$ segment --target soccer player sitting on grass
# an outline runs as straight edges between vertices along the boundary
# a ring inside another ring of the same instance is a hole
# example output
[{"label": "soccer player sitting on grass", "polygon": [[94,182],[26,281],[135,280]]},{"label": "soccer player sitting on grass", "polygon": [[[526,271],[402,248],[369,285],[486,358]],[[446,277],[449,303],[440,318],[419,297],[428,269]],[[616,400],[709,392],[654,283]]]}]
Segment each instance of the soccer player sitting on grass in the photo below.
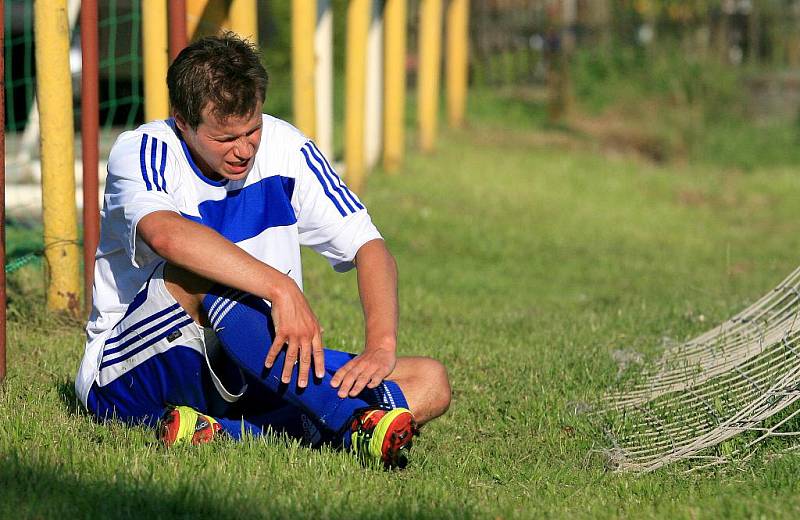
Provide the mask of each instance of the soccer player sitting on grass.
[{"label": "soccer player sitting on grass", "polygon": [[[346,187],[314,144],[288,123],[261,113],[268,77],[252,45],[232,35],[201,39],[181,52],[167,73],[172,116],[121,134],[110,153],[94,279],[93,308],[87,327],[87,344],[76,382],[76,391],[88,410],[100,420],[115,417],[128,423],[152,425],[163,444],[208,442],[223,433],[234,439],[272,431],[285,433],[315,446],[325,443],[354,452],[362,461],[404,466],[416,427],[446,412],[451,398],[446,370],[438,361],[421,357],[396,357],[398,309],[396,264],[360,200]],[[323,348],[322,329],[303,294],[300,246],[305,244],[324,256],[338,272],[356,268],[365,324],[365,349],[359,356]]]}]

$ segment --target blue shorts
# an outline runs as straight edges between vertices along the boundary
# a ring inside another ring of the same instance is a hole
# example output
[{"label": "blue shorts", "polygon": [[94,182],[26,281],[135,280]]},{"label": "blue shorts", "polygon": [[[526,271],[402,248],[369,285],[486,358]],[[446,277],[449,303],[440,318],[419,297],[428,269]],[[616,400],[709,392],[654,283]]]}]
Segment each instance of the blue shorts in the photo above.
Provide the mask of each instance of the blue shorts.
[{"label": "blue shorts", "polygon": [[[225,355],[212,331],[197,324],[180,306],[164,285],[163,264],[157,268],[136,297],[105,343],[101,357],[99,373],[88,394],[87,408],[98,419],[116,418],[127,423],[154,426],[170,405],[188,406],[219,419],[230,419],[238,424],[252,418],[251,432],[256,433],[269,426],[276,430],[299,434],[301,425],[307,431],[308,424],[299,410],[285,403],[280,397],[246,374]],[[325,348],[326,371],[331,375],[352,358],[353,354]],[[387,404],[391,405],[397,393],[379,388]]]}]

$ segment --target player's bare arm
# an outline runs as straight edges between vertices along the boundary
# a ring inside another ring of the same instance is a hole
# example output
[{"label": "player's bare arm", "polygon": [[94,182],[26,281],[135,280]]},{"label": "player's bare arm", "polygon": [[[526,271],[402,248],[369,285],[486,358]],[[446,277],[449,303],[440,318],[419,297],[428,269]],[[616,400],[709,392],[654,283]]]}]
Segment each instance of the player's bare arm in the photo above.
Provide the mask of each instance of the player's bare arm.
[{"label": "player's bare arm", "polygon": [[[282,373],[282,380],[288,383],[296,359],[300,361],[298,386],[306,387],[312,358],[316,375],[321,378],[324,373],[324,364],[320,326],[304,295],[291,278],[255,258],[212,229],[184,218],[176,213],[167,211],[156,211],[143,217],[137,227],[138,236],[155,252],[170,264],[186,270],[204,279],[253,294],[271,302],[276,335],[266,360],[267,368],[271,366],[283,346],[287,345],[286,359]],[[199,308],[193,318],[200,322]]]},{"label": "player's bare arm", "polygon": [[339,397],[356,396],[366,387],[375,388],[394,370],[397,362],[396,351],[398,318],[397,269],[396,263],[383,240],[378,239],[367,242],[359,250],[355,259],[358,276],[359,293],[362,304],[365,322],[365,351],[339,369],[331,380],[332,385],[339,388]]}]

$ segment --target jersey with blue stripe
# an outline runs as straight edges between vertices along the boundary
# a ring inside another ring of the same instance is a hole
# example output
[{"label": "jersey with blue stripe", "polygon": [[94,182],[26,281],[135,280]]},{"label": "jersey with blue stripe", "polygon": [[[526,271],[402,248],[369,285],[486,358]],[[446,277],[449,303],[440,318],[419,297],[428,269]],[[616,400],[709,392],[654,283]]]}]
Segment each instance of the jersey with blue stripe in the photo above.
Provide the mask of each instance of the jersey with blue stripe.
[{"label": "jersey with blue stripe", "polygon": [[[292,125],[264,114],[261,142],[251,170],[245,179],[216,181],[206,177],[195,164],[173,120],[155,121],[120,135],[110,152],[101,221],[101,237],[96,256],[92,311],[87,327],[87,344],[76,382],[77,393],[84,402],[92,384],[97,380],[105,348],[119,348],[116,343],[107,345],[117,324],[137,305],[135,298],[161,260],[136,234],[137,223],[146,215],[155,211],[172,211],[215,230],[258,259],[293,278],[302,289],[301,245],[311,247],[326,258],[337,271],[349,271],[359,248],[368,241],[381,237],[359,198],[349,190],[317,147]],[[143,332],[159,334],[165,331],[150,331],[143,326]]]}]

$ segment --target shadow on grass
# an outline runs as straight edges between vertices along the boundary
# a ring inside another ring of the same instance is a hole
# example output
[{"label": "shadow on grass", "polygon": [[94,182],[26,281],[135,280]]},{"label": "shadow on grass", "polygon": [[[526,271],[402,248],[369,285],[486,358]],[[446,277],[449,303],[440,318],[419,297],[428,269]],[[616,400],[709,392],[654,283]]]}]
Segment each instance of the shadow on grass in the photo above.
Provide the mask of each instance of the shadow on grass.
[{"label": "shadow on grass", "polygon": [[[239,498],[229,495],[230,490],[223,487],[215,489],[213,480],[203,483],[190,481],[168,490],[141,477],[131,477],[123,463],[111,482],[87,476],[90,471],[67,464],[45,464],[23,459],[23,453],[0,454],[0,518],[142,518],[146,519],[179,518],[211,518],[216,520],[262,518],[288,518],[327,517],[331,515],[329,504],[319,498],[305,500],[287,501],[284,496],[280,500],[251,503],[245,498]],[[368,518],[467,518],[475,516],[469,508],[454,510],[453,505],[427,505],[420,511],[418,501],[411,499],[408,510],[391,500],[384,506],[372,501],[349,505],[340,515]],[[313,488],[314,482],[301,482],[303,486]],[[282,490],[276,489],[272,497],[278,498]],[[248,475],[241,475],[244,483]]]},{"label": "shadow on grass", "polygon": [[79,400],[76,394],[74,384],[71,380],[68,379],[57,383],[57,390],[61,403],[70,415],[82,415],[89,416],[88,412],[81,405]]},{"label": "shadow on grass", "polygon": [[70,472],[63,467],[54,467],[22,460],[17,453],[0,458],[0,518],[101,518],[118,517],[156,518],[189,517],[222,519],[231,518],[256,518],[244,508],[232,509],[214,501],[212,497],[200,497],[186,485],[172,492],[167,492],[141,480],[108,482],[96,480]]}]

